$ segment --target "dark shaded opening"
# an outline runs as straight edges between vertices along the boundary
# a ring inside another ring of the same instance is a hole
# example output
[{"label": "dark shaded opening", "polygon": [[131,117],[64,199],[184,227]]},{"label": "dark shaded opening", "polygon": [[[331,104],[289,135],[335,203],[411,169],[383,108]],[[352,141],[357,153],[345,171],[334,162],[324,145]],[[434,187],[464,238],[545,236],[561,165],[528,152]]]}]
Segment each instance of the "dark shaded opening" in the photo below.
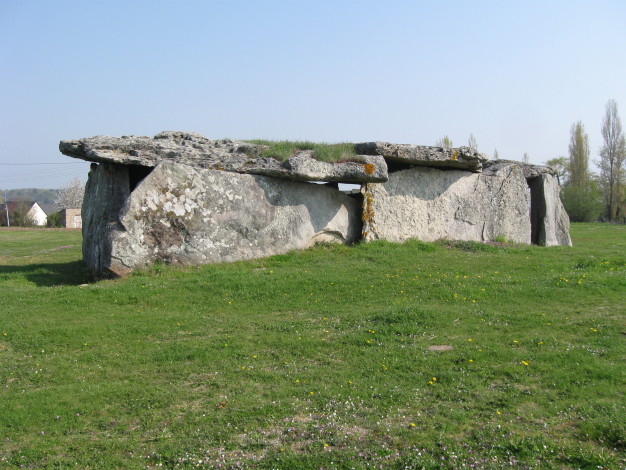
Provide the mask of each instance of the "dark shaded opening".
[{"label": "dark shaded opening", "polygon": [[152,167],[146,167],[138,165],[129,165],[128,169],[129,189],[131,193],[143,179],[150,174],[153,169]]},{"label": "dark shaded opening", "polygon": [[531,235],[531,244],[541,244],[545,238],[543,221],[546,214],[546,208],[543,182],[541,177],[536,177],[527,179],[527,182],[530,189],[531,206],[530,209]]}]

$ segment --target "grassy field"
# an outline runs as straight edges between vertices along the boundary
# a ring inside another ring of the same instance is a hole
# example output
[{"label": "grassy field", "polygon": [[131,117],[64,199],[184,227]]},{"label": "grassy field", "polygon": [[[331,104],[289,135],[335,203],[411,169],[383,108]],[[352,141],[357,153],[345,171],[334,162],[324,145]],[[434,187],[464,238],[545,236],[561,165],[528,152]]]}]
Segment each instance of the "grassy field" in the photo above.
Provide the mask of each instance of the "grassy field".
[{"label": "grassy field", "polygon": [[409,242],[402,245],[379,242],[351,247],[325,246],[251,262],[183,268],[160,265],[118,281],[90,282],[80,260],[81,232],[60,230],[0,231],[0,468],[272,468],[285,469],[382,468],[386,469],[451,468],[617,469],[626,466],[625,340],[626,286],[626,226],[573,224],[573,248],[528,247]]}]

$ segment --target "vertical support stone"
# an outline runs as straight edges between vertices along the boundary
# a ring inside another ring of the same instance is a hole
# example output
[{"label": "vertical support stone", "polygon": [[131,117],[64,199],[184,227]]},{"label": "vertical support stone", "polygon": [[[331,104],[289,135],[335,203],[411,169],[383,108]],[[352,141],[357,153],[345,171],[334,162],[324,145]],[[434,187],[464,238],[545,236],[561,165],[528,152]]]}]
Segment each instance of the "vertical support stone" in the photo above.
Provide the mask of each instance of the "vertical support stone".
[{"label": "vertical support stone", "polygon": [[545,246],[572,246],[569,230],[570,226],[569,218],[564,208],[560,199],[560,188],[555,177],[547,173],[543,173],[536,177],[527,179],[531,192],[531,234],[532,243]]},{"label": "vertical support stone", "polygon": [[83,228],[83,242],[82,247],[83,259],[95,278],[101,278],[121,276],[126,274],[130,271],[128,267],[113,257],[114,241],[117,233],[123,230],[120,220],[120,213],[130,193],[128,171],[127,166],[105,163],[98,164],[92,163],[87,182],[82,208]]}]

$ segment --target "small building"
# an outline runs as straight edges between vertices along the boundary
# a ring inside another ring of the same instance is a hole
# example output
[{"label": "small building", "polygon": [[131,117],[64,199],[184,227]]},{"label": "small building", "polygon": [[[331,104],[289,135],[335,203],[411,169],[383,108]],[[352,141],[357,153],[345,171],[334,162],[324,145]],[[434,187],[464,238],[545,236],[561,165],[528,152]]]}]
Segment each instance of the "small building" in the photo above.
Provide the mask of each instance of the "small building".
[{"label": "small building", "polygon": [[82,224],[81,209],[71,209],[67,208],[59,211],[59,221],[62,226],[68,228],[82,228]]}]

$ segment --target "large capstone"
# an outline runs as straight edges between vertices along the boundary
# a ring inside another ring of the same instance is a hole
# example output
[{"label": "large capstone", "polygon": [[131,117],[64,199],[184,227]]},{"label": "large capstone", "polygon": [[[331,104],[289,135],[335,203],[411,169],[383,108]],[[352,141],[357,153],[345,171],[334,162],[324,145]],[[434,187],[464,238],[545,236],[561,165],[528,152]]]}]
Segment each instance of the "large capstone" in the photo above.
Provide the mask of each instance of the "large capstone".
[{"label": "large capstone", "polygon": [[[88,219],[84,225],[84,258],[96,277],[122,276],[135,269],[160,261],[183,264],[200,264],[257,258],[308,247],[318,242],[350,243],[358,238],[361,228],[359,201],[327,185],[295,182],[269,177],[195,168],[186,165],[164,162],[159,164],[131,190],[130,168],[120,165],[100,164],[91,170],[87,187],[89,195],[85,200],[84,209]],[[113,198],[114,188],[122,188]]]},{"label": "large capstone", "polygon": [[418,239],[424,241],[434,241],[442,239],[487,242],[502,238],[510,241],[529,244],[531,240],[530,207],[530,194],[523,172],[518,165],[509,165],[488,173],[472,173],[465,171],[418,167],[392,173],[388,182],[377,184],[366,184],[363,189],[363,237],[366,241],[379,239],[400,242],[410,239]]},{"label": "large capstone", "polygon": [[364,155],[382,155],[390,165],[399,166],[425,166],[437,168],[445,168],[462,169],[477,172],[481,170],[482,164],[488,160],[486,156],[469,147],[450,148],[404,144],[397,144],[386,142],[367,142],[354,145],[357,152]]},{"label": "large capstone", "polygon": [[170,131],[159,133],[153,138],[142,136],[126,136],[120,137],[98,136],[74,140],[61,141],[59,147],[61,152],[68,156],[98,163],[111,163],[149,168],[155,167],[158,163],[167,161],[197,168],[220,170],[245,174],[253,174],[278,177],[295,181],[319,181],[349,183],[380,182],[387,180],[387,167],[384,157],[376,155],[355,156],[356,161],[332,163],[315,160],[312,151],[303,151],[297,152],[284,162],[261,156],[267,146],[228,139],[211,140],[199,134]]}]

